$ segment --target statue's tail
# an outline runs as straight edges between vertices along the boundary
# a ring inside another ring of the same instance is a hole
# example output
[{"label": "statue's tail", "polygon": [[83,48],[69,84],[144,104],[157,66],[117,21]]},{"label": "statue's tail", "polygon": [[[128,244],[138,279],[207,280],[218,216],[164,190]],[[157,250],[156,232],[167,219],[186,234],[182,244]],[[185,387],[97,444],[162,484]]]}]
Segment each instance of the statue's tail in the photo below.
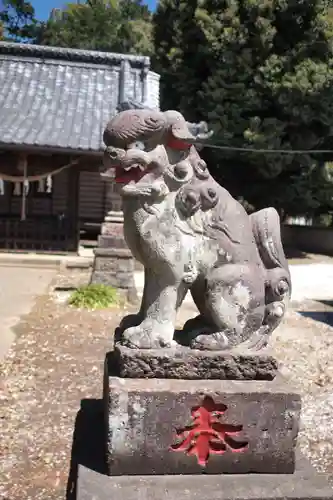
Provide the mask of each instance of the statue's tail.
[{"label": "statue's tail", "polygon": [[266,272],[265,301],[265,315],[262,326],[245,342],[239,347],[258,350],[266,346],[271,333],[275,330],[280,323],[285,313],[286,307],[291,295],[291,278],[287,260],[284,253],[281,239],[280,218],[277,212],[274,208],[267,208],[250,215],[255,242],[258,248],[259,254]]},{"label": "statue's tail", "polygon": [[267,208],[250,215],[254,237],[257,245],[260,256],[267,273],[266,282],[268,286],[268,291],[273,294],[271,300],[267,297],[269,303],[273,298],[282,300],[287,294],[289,298],[291,294],[291,280],[289,268],[282,244],[281,237],[280,218],[277,212],[274,208]]}]

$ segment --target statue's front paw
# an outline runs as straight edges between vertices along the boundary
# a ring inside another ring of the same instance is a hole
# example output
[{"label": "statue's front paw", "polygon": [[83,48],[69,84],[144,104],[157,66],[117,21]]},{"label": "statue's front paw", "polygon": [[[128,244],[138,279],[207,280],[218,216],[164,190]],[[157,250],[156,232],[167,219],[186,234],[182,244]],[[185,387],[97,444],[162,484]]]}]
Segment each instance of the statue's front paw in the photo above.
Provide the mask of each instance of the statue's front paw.
[{"label": "statue's front paw", "polygon": [[119,331],[123,332],[129,328],[138,326],[143,320],[143,316],[139,313],[135,314],[131,314],[124,317],[121,321],[119,327]]},{"label": "statue's front paw", "polygon": [[222,332],[216,332],[218,333],[205,334],[199,335],[192,340],[190,346],[192,349],[217,351],[218,350],[225,350],[229,348],[229,344],[227,336]]},{"label": "statue's front paw", "polygon": [[150,349],[158,347],[155,343],[150,333],[146,330],[139,327],[132,327],[125,330],[122,335],[121,343],[127,347],[131,348]]},{"label": "statue's front paw", "polygon": [[173,347],[174,343],[173,339],[174,331],[173,325],[165,326],[142,323],[140,326],[128,328],[123,334],[121,340],[122,344],[130,348],[148,349],[167,348]]},{"label": "statue's front paw", "polygon": [[115,341],[120,341],[122,338],[124,331],[132,327],[135,327],[139,325],[143,320],[142,316],[138,313],[139,314],[131,314],[124,317],[115,331]]}]

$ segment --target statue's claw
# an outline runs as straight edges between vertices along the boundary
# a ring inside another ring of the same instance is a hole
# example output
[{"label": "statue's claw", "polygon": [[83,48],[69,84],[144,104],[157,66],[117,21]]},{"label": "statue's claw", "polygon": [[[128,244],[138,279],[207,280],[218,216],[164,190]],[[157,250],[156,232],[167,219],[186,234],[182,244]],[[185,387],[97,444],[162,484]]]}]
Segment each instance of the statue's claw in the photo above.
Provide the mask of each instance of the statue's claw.
[{"label": "statue's claw", "polygon": [[259,351],[267,347],[269,341],[271,330],[267,325],[260,327],[258,331],[253,334],[249,339],[235,347],[232,351],[236,353],[240,352],[242,353],[246,351]]},{"label": "statue's claw", "polygon": [[246,341],[242,343],[237,346],[236,351],[241,351],[245,349],[252,351],[258,351],[264,349],[268,344],[270,337],[271,333],[278,327],[282,320],[285,313],[286,306],[284,302],[276,301],[266,306],[265,316],[263,321],[263,325]]},{"label": "statue's claw", "polygon": [[227,335],[223,332],[214,332],[201,315],[198,315],[197,317],[189,319],[185,324],[182,334],[179,337],[179,343],[188,346],[193,349],[204,350],[224,350],[229,348]]},{"label": "statue's claw", "polygon": [[123,332],[120,342],[124,345],[130,348],[150,349],[167,348],[172,348],[175,344],[173,340],[174,330],[173,325],[157,325],[154,327],[153,323],[146,325],[142,322],[140,326],[130,327]]}]

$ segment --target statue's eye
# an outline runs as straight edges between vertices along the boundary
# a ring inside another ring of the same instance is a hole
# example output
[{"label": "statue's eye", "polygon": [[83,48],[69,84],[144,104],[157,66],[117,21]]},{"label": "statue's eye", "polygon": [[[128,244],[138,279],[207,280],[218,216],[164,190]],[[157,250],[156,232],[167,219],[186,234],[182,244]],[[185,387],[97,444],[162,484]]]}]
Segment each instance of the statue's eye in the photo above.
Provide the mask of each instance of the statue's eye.
[{"label": "statue's eye", "polygon": [[209,173],[206,162],[204,160],[200,159],[196,160],[193,166],[194,166],[195,172],[198,178],[204,180],[202,179],[206,179],[209,177]]},{"label": "statue's eye", "polygon": [[209,197],[211,198],[215,198],[216,196],[216,191],[214,189],[210,188],[209,188],[207,192]]},{"label": "statue's eye", "polygon": [[180,163],[175,166],[174,171],[175,176],[179,178],[179,179],[183,179],[187,176],[188,172],[188,170],[187,166],[181,163]]},{"label": "statue's eye", "polygon": [[197,167],[197,168],[203,172],[207,169],[207,167],[206,163],[202,160],[200,160],[199,162],[198,160]]},{"label": "statue's eye", "polygon": [[195,192],[191,191],[193,192],[189,192],[186,196],[186,204],[190,205],[191,207],[192,205],[194,206],[196,205],[198,201],[198,197]]},{"label": "statue's eye", "polygon": [[143,150],[145,149],[145,145],[144,143],[140,141],[136,141],[136,142],[130,144],[127,149],[136,149]]}]

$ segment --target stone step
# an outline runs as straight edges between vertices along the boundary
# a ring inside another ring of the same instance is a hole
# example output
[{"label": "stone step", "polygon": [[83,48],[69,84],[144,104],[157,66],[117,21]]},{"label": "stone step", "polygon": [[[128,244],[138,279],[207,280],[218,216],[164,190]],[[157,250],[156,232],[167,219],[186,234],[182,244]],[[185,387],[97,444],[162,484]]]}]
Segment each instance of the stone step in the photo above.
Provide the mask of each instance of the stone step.
[{"label": "stone step", "polygon": [[278,474],[274,475],[266,474],[231,475],[209,475],[145,476],[128,476],[112,477],[106,476],[80,465],[78,471],[77,500],[108,500],[112,499],[123,500],[333,500],[333,491],[324,475],[315,474],[308,466],[303,467],[297,472],[293,474]]}]

